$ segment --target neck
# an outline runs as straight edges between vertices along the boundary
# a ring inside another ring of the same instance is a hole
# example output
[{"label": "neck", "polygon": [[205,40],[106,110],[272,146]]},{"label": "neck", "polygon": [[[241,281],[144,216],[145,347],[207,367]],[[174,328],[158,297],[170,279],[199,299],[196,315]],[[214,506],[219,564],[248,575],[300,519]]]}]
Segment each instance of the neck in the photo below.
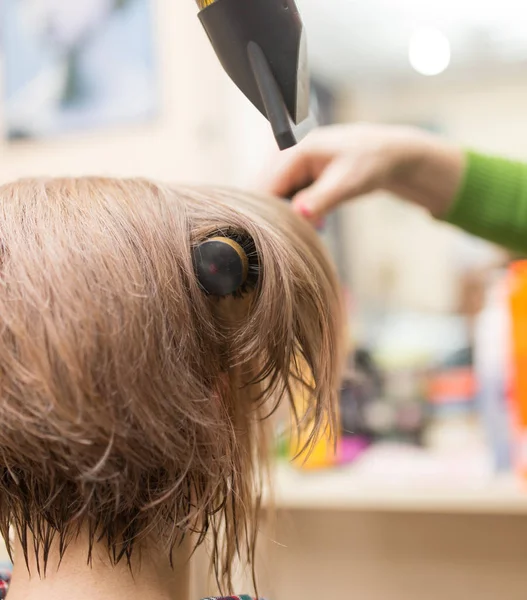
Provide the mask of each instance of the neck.
[{"label": "neck", "polygon": [[101,545],[95,544],[91,566],[87,564],[87,540],[82,534],[68,546],[61,562],[59,556],[58,543],[51,548],[45,575],[39,578],[35,559],[31,556],[32,540],[28,539],[28,545],[30,549],[29,571],[23,558],[22,548],[19,540],[15,540],[14,551],[15,561],[12,579],[9,591],[9,600],[129,600],[134,597],[140,600],[189,600],[190,570],[189,559],[191,554],[189,544],[184,544],[174,551],[173,569],[170,565],[168,556],[153,546],[148,544],[141,548],[140,557],[133,557],[131,570],[125,562],[114,566],[110,564],[106,549]]}]

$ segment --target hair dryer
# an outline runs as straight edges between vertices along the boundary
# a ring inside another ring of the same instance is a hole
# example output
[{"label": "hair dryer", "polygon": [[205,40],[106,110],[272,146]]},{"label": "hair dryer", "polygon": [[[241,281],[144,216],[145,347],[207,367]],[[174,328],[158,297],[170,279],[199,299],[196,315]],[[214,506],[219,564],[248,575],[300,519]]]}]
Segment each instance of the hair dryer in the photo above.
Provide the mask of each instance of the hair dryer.
[{"label": "hair dryer", "polygon": [[253,104],[269,121],[279,148],[283,150],[296,144],[300,125],[310,116],[310,82],[305,31],[294,0],[197,0],[200,20],[224,69],[238,87]]}]

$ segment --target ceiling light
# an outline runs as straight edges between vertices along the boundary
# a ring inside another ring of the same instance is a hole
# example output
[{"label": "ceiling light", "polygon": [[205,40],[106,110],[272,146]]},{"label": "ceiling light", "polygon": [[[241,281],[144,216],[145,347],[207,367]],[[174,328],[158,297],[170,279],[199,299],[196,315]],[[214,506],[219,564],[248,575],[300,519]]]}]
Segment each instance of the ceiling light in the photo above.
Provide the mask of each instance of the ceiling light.
[{"label": "ceiling light", "polygon": [[451,58],[451,52],[450,43],[447,37],[440,30],[429,28],[423,28],[415,31],[410,40],[409,49],[409,59],[410,63],[415,70],[422,75],[431,76],[437,75],[443,72],[448,68]]}]

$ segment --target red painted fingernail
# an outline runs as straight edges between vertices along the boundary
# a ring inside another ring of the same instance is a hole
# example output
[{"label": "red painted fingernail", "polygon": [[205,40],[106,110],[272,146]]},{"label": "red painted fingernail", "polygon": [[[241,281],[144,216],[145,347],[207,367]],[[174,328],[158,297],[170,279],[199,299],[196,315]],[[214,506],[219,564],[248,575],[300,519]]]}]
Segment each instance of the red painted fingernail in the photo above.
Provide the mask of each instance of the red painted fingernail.
[{"label": "red painted fingernail", "polygon": [[308,207],[301,203],[295,203],[294,205],[294,209],[300,214],[307,219],[311,219],[312,217],[312,212]]}]

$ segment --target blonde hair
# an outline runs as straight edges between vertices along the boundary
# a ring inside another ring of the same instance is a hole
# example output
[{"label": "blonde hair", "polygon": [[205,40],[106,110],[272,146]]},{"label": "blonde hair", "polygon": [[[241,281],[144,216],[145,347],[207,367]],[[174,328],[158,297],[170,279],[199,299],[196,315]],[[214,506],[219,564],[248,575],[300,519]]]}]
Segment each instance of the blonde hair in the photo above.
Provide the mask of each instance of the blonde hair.
[{"label": "blonde hair", "polygon": [[[232,561],[239,552],[252,562],[265,442],[263,420],[285,396],[293,403],[292,381],[302,377],[297,360],[307,363],[310,376],[301,383],[311,390],[314,440],[334,405],[342,356],[342,313],[335,273],[315,232],[280,201],[222,189],[168,187],[143,180],[81,179],[29,179],[0,187],[0,530],[6,542],[11,524],[21,541],[26,562],[31,551],[45,570],[50,544],[58,538],[61,555],[82,526],[89,532],[89,560],[95,541],[105,541],[112,562],[128,561],[146,536],[159,540],[169,555],[186,534],[197,533],[197,545],[211,533],[216,580],[230,591]],[[192,246],[216,233],[235,232],[252,237],[259,257],[258,284],[242,296],[217,299],[206,295],[196,279],[192,261]],[[28,547],[29,531],[35,543]]]}]

